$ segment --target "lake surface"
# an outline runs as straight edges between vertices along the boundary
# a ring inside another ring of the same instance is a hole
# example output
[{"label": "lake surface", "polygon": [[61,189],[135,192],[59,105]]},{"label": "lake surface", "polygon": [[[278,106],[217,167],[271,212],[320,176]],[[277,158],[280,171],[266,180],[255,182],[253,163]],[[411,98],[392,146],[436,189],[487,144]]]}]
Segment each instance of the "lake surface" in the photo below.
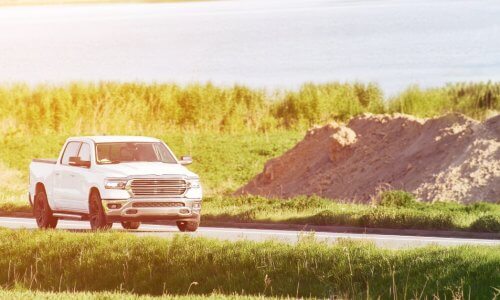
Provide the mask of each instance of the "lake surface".
[{"label": "lake surface", "polygon": [[306,82],[346,81],[377,82],[389,96],[412,84],[428,87],[456,81],[500,80],[500,1],[424,1],[402,1],[246,0],[151,4],[125,4],[13,7],[0,7],[0,82],[25,81],[34,84],[44,82],[60,83],[75,80],[100,80],[176,82],[211,81],[218,84],[240,83],[255,87],[278,88],[295,88]]}]

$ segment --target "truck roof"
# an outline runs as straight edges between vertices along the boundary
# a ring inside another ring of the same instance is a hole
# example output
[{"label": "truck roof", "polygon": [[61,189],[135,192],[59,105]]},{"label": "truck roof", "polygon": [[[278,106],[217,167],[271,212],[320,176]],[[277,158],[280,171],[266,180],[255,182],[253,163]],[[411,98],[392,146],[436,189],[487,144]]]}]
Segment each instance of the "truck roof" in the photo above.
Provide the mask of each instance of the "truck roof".
[{"label": "truck roof", "polygon": [[93,141],[95,143],[102,143],[125,142],[159,142],[160,140],[155,138],[142,136],[117,136],[111,135],[109,136],[87,136],[71,137],[67,139],[70,140],[79,140],[77,141],[89,140]]}]

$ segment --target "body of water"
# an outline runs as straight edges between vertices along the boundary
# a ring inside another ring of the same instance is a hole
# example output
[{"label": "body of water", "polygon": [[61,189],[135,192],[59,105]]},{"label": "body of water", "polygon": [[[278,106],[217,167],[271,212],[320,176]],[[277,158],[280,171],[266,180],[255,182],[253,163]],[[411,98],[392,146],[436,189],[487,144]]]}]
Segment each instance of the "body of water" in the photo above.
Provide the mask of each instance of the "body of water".
[{"label": "body of water", "polygon": [[188,83],[195,81],[229,85],[236,83],[269,88],[294,88],[305,82],[350,81],[377,82],[389,96],[412,84],[428,87],[456,81],[500,80],[500,1],[446,1],[434,0],[402,1],[250,0],[175,3],[4,7],[0,8],[0,82],[58,83],[76,80],[90,80],[147,81]]}]

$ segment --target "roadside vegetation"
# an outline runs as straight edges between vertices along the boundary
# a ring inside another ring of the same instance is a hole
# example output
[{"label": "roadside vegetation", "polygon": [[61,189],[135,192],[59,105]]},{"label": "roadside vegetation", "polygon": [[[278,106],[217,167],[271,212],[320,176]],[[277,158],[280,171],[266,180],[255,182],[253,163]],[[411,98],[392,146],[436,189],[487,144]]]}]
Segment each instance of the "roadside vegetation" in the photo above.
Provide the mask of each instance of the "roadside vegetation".
[{"label": "roadside vegetation", "polygon": [[0,132],[7,134],[54,134],[67,135],[100,133],[115,134],[121,133],[138,134],[159,134],[181,130],[192,130],[204,132],[267,132],[275,130],[304,130],[315,124],[322,124],[332,120],[343,121],[365,112],[374,113],[397,112],[426,117],[437,116],[449,112],[459,112],[471,117],[481,119],[500,111],[500,83],[486,83],[454,84],[439,88],[423,90],[417,87],[411,87],[391,99],[385,99],[379,87],[373,84],[346,83],[306,84],[297,90],[273,90],[253,89],[243,86],[218,87],[211,84],[194,84],[183,86],[175,84],[155,84],[102,82],[98,83],[75,83],[61,86],[41,85],[34,87],[22,84],[0,86]]},{"label": "roadside vegetation", "polygon": [[132,292],[137,294],[160,295],[211,294],[215,292],[229,295],[238,294],[251,295],[305,297],[310,296],[323,298],[335,295],[342,298],[430,298],[434,296],[451,299],[454,294],[469,295],[476,299],[492,299],[499,288],[500,276],[500,247],[464,246],[447,248],[434,246],[408,250],[388,250],[377,248],[372,244],[342,240],[332,245],[315,242],[312,235],[303,236],[299,244],[291,245],[272,241],[260,243],[248,241],[229,242],[179,235],[171,239],[148,238],[119,233],[84,233],[78,234],[61,231],[33,231],[0,229],[0,270],[0,284],[5,290],[10,288],[51,291],[87,291]]},{"label": "roadside vegetation", "polygon": [[391,191],[381,193],[369,204],[343,203],[313,196],[288,199],[269,199],[257,196],[239,197],[211,197],[204,200],[202,220],[206,221],[299,224],[308,225],[333,225],[378,228],[411,229],[444,230],[459,230],[489,232],[500,232],[500,205],[482,202],[466,205],[449,202],[440,202],[428,203],[418,202],[411,194],[401,191]]},{"label": "roadside vegetation", "polygon": [[[159,299],[180,300],[266,300],[290,300],[297,299],[295,296],[277,297],[258,295],[251,296],[238,294],[226,295],[218,293],[214,293],[207,295],[171,295],[151,296],[139,295],[131,293],[117,292],[53,292],[33,291],[20,289],[10,290],[4,290],[0,289],[0,298],[4,299],[17,300],[85,300],[89,299],[104,300],[155,300]],[[453,294],[453,300],[461,300],[470,299],[464,290],[457,289],[456,291],[451,291],[450,294]],[[305,296],[299,299],[324,299],[322,298]],[[439,300],[448,298],[441,298],[437,295],[433,295],[431,299]],[[491,299],[495,299],[494,295]]]},{"label": "roadside vegetation", "polygon": [[138,295],[133,293],[119,292],[63,292],[34,291],[23,289],[0,289],[0,299],[21,300],[82,300],[91,299],[104,300],[155,300],[159,299],[180,300],[259,300],[296,299],[291,297],[273,297],[259,296],[229,295],[224,295],[219,293],[215,293],[208,295],[171,295],[167,294],[159,296]]},{"label": "roadside vegetation", "polygon": [[[498,232],[500,213],[497,205],[491,204],[460,205],[451,203],[454,199],[434,199],[439,203],[431,204],[411,203],[398,206],[381,206],[378,200],[371,205],[341,203],[315,197],[285,200],[254,197],[232,197],[231,193],[261,171],[266,161],[281,154],[295,145],[304,135],[308,127],[334,120],[343,121],[363,113],[384,113],[401,112],[423,117],[437,116],[447,112],[460,112],[474,118],[483,119],[500,111],[500,83],[457,84],[426,90],[413,87],[390,99],[384,99],[382,92],[376,85],[354,83],[306,84],[297,90],[260,90],[242,86],[220,87],[209,84],[186,85],[101,82],[103,83],[75,83],[61,86],[41,85],[34,87],[22,84],[0,85],[0,213],[19,211],[30,212],[26,195],[29,162],[36,157],[57,157],[67,136],[101,134],[139,134],[156,136],[166,141],[178,156],[186,154],[194,157],[195,162],[190,168],[201,176],[207,198],[204,205],[205,220],[276,222],[306,224],[324,224],[375,227],[470,230]],[[405,200],[404,193],[395,198]]]},{"label": "roadside vegetation", "polygon": [[488,117],[498,114],[500,110],[500,83],[495,83],[488,82],[484,83],[462,83],[449,85],[443,88],[422,89],[417,86],[410,87],[395,97],[388,100],[388,112],[396,112],[408,114],[420,117],[432,117],[449,112],[458,112],[473,118],[481,120]]}]

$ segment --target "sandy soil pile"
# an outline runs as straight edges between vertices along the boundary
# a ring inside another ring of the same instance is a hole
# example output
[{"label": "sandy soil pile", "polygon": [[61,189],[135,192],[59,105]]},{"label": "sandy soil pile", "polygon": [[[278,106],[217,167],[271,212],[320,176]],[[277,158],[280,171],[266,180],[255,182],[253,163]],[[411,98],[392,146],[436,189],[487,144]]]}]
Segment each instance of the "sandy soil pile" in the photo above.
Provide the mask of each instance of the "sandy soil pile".
[{"label": "sandy soil pile", "polygon": [[258,175],[245,186],[238,190],[236,194],[254,194],[272,197],[289,197],[299,195],[319,195],[324,197],[366,202],[381,189],[402,189],[416,194],[423,201],[442,200],[452,200],[462,202],[482,201],[500,202],[500,114],[482,123],[458,114],[452,114],[437,118],[425,120],[403,115],[365,115],[351,119],[347,126],[332,123],[325,126],[311,129],[302,141],[283,155],[267,162],[262,173]]}]

